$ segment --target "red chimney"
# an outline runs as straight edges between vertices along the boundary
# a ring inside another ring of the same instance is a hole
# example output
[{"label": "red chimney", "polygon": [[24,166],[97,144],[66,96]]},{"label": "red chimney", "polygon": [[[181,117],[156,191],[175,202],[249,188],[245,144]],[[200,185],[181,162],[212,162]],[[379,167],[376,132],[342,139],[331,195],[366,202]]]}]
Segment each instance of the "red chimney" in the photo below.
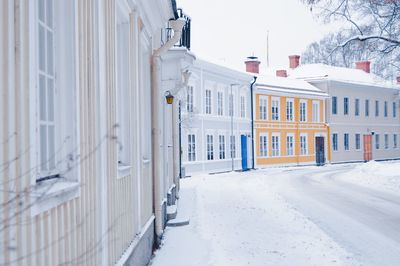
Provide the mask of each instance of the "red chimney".
[{"label": "red chimney", "polygon": [[397,84],[399,84],[400,86],[400,76],[399,76],[395,79],[397,80]]},{"label": "red chimney", "polygon": [[247,60],[245,62],[246,68],[246,72],[259,74],[259,66],[261,62],[259,60],[258,62],[258,58],[254,56],[247,57]]},{"label": "red chimney", "polygon": [[290,56],[289,57],[289,67],[292,69],[294,69],[298,67],[300,63],[300,56],[298,55],[292,55]]},{"label": "red chimney", "polygon": [[285,70],[276,70],[276,76],[279,77],[287,77],[287,71]]},{"label": "red chimney", "polygon": [[370,73],[370,61],[359,61],[361,62],[356,62],[356,69],[359,69],[365,71],[366,73]]}]

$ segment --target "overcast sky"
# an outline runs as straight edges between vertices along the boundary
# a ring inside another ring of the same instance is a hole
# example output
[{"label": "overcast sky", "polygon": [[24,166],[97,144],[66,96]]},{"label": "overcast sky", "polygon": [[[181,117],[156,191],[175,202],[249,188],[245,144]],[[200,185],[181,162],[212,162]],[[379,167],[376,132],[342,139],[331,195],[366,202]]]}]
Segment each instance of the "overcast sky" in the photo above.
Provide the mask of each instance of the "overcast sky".
[{"label": "overcast sky", "polygon": [[298,0],[177,0],[177,6],[183,8],[184,12],[192,18],[192,51],[200,58],[222,63],[237,69],[244,70],[244,61],[246,57],[252,55],[258,56],[261,62],[261,71],[265,73],[267,64],[267,31],[269,31],[269,41],[270,67],[274,70],[288,67],[288,55],[295,54],[301,54],[310,43],[321,38],[334,28],[322,24],[315,19],[308,8]]}]

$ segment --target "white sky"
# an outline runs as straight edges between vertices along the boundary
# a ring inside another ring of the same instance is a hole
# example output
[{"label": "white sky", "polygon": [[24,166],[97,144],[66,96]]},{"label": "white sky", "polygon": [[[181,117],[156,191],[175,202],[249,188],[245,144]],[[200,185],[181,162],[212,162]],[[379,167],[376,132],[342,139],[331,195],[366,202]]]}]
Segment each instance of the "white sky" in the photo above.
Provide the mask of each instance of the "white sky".
[{"label": "white sky", "polygon": [[288,55],[295,54],[301,54],[310,43],[320,39],[325,34],[332,30],[333,26],[323,25],[313,17],[308,7],[299,0],[182,0],[177,0],[177,6],[183,8],[184,12],[192,18],[192,51],[200,58],[223,64],[244,71],[244,61],[246,57],[252,55],[258,56],[261,62],[261,72],[266,72],[267,62],[267,31],[269,31],[269,40],[270,66],[273,71],[277,69],[288,68]]}]

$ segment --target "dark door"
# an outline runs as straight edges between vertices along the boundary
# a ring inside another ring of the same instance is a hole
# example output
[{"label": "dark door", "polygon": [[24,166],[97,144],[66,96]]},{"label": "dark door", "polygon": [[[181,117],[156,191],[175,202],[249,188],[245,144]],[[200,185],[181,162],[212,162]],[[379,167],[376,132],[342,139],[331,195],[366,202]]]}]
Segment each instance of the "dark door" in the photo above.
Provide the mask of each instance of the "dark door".
[{"label": "dark door", "polygon": [[368,161],[372,160],[372,135],[365,135],[363,136],[364,152],[364,161]]},{"label": "dark door", "polygon": [[315,140],[315,148],[316,164],[319,166],[321,166],[325,164],[325,152],[324,141],[324,137],[316,137]]},{"label": "dark door", "polygon": [[247,136],[245,135],[241,135],[241,149],[242,165],[242,169],[243,171],[247,171],[248,170],[247,161]]}]

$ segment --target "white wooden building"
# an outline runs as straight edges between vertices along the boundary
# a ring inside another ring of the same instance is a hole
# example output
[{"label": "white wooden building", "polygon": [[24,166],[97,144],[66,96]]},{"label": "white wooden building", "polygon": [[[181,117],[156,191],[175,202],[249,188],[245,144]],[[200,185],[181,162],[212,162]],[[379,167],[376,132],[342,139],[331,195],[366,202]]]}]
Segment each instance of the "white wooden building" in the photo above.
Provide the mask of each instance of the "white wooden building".
[{"label": "white wooden building", "polygon": [[[162,68],[169,48],[179,41],[185,22],[177,12],[175,0],[29,0],[5,0],[0,2],[0,239],[0,265],[110,265],[114,264],[146,265],[151,257],[153,246],[162,235],[166,217],[165,209],[169,191],[178,186],[176,173],[165,174],[162,164],[166,145],[171,139],[162,140],[160,136],[172,133],[172,126],[166,128],[159,114],[169,107],[171,114],[167,119],[172,120],[172,106],[166,106]],[[194,58],[191,54],[184,63],[180,60],[188,55],[188,49],[181,48],[179,55],[170,57],[169,64],[177,59],[174,75],[179,78]],[[167,28],[173,28],[168,38],[162,38]],[[172,161],[173,166],[180,163]]]}]

